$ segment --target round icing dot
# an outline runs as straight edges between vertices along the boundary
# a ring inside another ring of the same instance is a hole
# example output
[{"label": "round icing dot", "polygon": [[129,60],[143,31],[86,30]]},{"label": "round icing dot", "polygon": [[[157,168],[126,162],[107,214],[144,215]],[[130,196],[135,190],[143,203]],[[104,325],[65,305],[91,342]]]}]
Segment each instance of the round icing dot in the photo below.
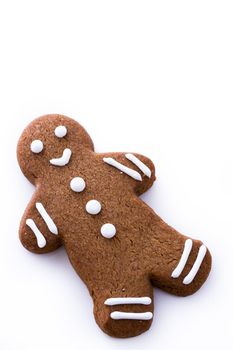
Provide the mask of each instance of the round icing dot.
[{"label": "round icing dot", "polygon": [[101,227],[101,233],[103,237],[110,239],[116,235],[116,229],[114,225],[109,223],[105,224]]},{"label": "round icing dot", "polygon": [[93,215],[97,215],[101,210],[101,205],[99,201],[95,200],[91,200],[87,202],[86,206],[86,210],[89,214]]},{"label": "round icing dot", "polygon": [[35,140],[32,142],[30,147],[32,152],[38,154],[38,153],[42,152],[44,145],[43,147],[43,142],[40,140]]},{"label": "round icing dot", "polygon": [[55,135],[59,138],[62,138],[66,136],[67,134],[67,129],[66,127],[61,125],[61,126],[56,127],[55,131]]},{"label": "round icing dot", "polygon": [[75,192],[81,192],[85,189],[86,185],[86,184],[83,178],[79,177],[76,177],[71,180],[70,185],[71,189]]}]

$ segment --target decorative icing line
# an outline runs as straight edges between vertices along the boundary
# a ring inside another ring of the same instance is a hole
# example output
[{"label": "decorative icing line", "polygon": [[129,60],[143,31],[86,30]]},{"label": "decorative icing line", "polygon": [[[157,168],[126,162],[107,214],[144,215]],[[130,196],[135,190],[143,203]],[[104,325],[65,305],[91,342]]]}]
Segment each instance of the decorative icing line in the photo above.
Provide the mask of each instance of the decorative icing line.
[{"label": "decorative icing line", "polygon": [[184,284],[186,285],[191,283],[195,277],[199,269],[206,254],[207,250],[206,246],[204,245],[202,245],[199,249],[197,257],[194,263],[192,268],[186,277],[184,278],[183,283]]},{"label": "decorative icing line", "polygon": [[125,155],[125,157],[138,167],[148,178],[151,178],[151,171],[148,166],[147,166],[139,159],[134,155],[130,153],[129,153]]},{"label": "decorative icing line", "polygon": [[181,257],[179,262],[177,266],[174,270],[171,275],[172,278],[178,278],[182,272],[186,264],[190,254],[192,247],[193,243],[191,239],[187,239],[185,242],[184,249]]},{"label": "decorative icing line", "polygon": [[104,304],[109,306],[118,305],[135,304],[148,305],[152,304],[150,303],[152,302],[150,297],[121,297],[117,298],[109,298],[105,300]]},{"label": "decorative icing line", "polygon": [[37,202],[36,204],[36,208],[42,217],[46,224],[50,232],[56,235],[58,235],[58,230],[54,222],[47,212],[42,203]]},{"label": "decorative icing line", "polygon": [[140,174],[136,171],[118,162],[112,158],[108,157],[110,158],[103,158],[103,161],[111,166],[115,167],[116,168],[124,173],[138,181],[142,181],[142,178]]},{"label": "decorative icing line", "polygon": [[[47,212],[42,204],[37,202],[36,204],[36,208],[41,216],[45,222],[50,232],[56,235],[58,234],[58,230],[54,222]],[[46,240],[34,221],[35,220],[29,219],[26,220],[26,225],[32,230],[35,235],[37,240],[37,244],[39,248],[44,248],[46,245]]]},{"label": "decorative icing line", "polygon": [[50,162],[52,165],[59,166],[64,166],[68,164],[70,160],[72,153],[72,151],[68,148],[67,148],[63,151],[63,155],[59,158],[55,158],[50,160]]},{"label": "decorative icing line", "polygon": [[35,235],[37,240],[37,244],[39,248],[44,248],[46,245],[46,240],[42,233],[41,232],[38,228],[35,223],[32,219],[27,219],[26,221],[26,225],[32,230]]},{"label": "decorative icing line", "polygon": [[124,312],[115,311],[110,314],[110,315],[112,319],[117,320],[125,319],[136,320],[151,320],[153,317],[153,313],[151,312],[136,313]]}]

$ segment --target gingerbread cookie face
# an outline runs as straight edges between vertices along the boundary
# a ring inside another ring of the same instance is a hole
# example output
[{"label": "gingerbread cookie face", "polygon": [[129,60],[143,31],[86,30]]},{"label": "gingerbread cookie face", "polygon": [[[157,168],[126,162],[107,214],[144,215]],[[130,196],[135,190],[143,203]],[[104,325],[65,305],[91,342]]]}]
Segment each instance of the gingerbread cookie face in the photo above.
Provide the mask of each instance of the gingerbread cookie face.
[{"label": "gingerbread cookie face", "polygon": [[211,266],[211,256],[205,245],[200,242],[182,235],[163,222],[138,196],[150,188],[155,180],[155,169],[153,163],[146,157],[133,153],[118,153],[98,154],[94,152],[93,143],[84,128],[73,120],[62,115],[48,115],[35,120],[23,132],[18,145],[18,158],[21,169],[27,178],[36,185],[36,191],[23,216],[20,227],[20,239],[25,248],[36,253],[47,253],[63,245],[74,268],[87,286],[94,303],[94,313],[96,321],[103,331],[114,337],[128,337],[138,335],[149,328],[154,316],[153,287],[157,287],[176,295],[185,296],[196,292],[202,285],[208,276]]},{"label": "gingerbread cookie face", "polygon": [[77,123],[72,120],[72,119],[57,115],[56,118],[56,123],[54,123],[55,119],[51,118],[39,118],[31,124],[24,132],[19,142],[20,146],[18,149],[18,156],[20,167],[27,177],[34,183],[36,179],[42,179],[47,173],[52,171],[52,167],[62,168],[69,164],[72,158],[73,148],[80,153],[85,148],[93,151],[93,145],[89,136],[83,128]]}]

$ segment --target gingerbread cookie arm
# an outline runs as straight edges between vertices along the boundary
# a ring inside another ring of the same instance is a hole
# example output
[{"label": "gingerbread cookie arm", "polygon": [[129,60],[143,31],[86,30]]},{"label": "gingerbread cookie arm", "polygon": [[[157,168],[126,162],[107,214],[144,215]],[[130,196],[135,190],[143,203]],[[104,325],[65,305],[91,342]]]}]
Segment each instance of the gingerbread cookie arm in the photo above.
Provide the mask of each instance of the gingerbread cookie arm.
[{"label": "gingerbread cookie arm", "polygon": [[50,208],[48,208],[39,197],[35,193],[35,195],[29,204],[25,212],[21,221],[19,232],[20,241],[25,248],[30,251],[34,253],[47,253],[55,250],[62,245],[59,234],[59,230],[55,222],[51,208],[51,201],[50,204]]},{"label": "gingerbread cookie arm", "polygon": [[108,153],[104,154],[100,154],[97,156],[101,158],[105,164],[109,169],[109,173],[113,176],[118,176],[121,181],[124,176],[126,181],[132,186],[137,195],[139,195],[147,191],[152,185],[156,178],[155,175],[155,169],[154,165],[152,161],[146,157],[142,155],[134,153]]}]

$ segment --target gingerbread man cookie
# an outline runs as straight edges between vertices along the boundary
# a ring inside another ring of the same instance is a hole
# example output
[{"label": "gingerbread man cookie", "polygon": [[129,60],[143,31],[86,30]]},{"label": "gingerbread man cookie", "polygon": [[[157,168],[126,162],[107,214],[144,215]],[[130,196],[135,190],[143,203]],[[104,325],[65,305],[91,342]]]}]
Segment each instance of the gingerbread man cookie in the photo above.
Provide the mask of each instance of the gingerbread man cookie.
[{"label": "gingerbread man cookie", "polygon": [[138,196],[148,190],[155,180],[155,169],[153,163],[147,158],[141,155],[132,153],[111,153],[101,154],[95,153],[92,140],[82,126],[70,118],[60,115],[47,115],[34,120],[24,131],[18,143],[18,159],[22,172],[36,187],[36,191],[23,216],[20,227],[20,239],[24,247],[33,253],[48,253],[63,245],[74,268],[86,285],[94,302],[94,313],[96,321],[103,331],[114,337],[125,337],[136,336],[149,329],[153,318],[153,286],[173,294],[180,296],[187,296],[197,291],[207,279],[211,266],[211,256],[205,245],[198,241],[182,235],[162,221]]}]

